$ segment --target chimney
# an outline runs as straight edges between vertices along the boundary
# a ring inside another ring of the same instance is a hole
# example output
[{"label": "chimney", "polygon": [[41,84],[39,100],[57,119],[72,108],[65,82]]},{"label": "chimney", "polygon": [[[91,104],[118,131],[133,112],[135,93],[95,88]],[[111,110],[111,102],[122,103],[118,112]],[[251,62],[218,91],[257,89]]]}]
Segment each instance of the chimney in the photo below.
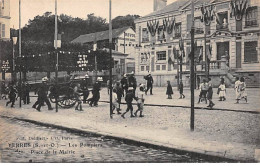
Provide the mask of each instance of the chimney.
[{"label": "chimney", "polygon": [[167,4],[167,0],[154,0],[154,11],[156,11],[160,10],[166,6]]}]

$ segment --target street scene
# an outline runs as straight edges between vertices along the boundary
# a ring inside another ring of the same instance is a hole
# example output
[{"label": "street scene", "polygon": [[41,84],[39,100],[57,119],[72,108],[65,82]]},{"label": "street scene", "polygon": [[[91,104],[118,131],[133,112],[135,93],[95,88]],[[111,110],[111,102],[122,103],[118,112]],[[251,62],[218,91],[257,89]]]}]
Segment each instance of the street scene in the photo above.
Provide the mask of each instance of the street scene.
[{"label": "street scene", "polygon": [[[43,6],[36,12],[26,13],[28,2],[21,0],[0,0],[0,63],[1,67],[0,80],[0,162],[5,163],[154,163],[255,163],[260,161],[260,67],[259,63],[260,53],[260,28],[258,22],[260,2],[255,0],[158,0],[139,2],[119,2],[115,0],[107,0],[102,12],[98,11],[99,2],[76,2],[72,4],[67,0],[54,0],[31,2],[32,6]],[[135,8],[131,6],[127,12],[121,8],[134,3]],[[147,5],[151,8],[147,12],[142,7]],[[91,10],[84,9],[89,5],[93,5]],[[68,6],[74,6],[67,11]],[[75,13],[74,8],[80,9]]]}]

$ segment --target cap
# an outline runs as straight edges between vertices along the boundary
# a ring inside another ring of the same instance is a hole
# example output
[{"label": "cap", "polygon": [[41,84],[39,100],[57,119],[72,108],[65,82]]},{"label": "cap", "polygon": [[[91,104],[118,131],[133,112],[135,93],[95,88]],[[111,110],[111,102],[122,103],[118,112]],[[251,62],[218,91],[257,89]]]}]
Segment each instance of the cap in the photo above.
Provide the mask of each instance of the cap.
[{"label": "cap", "polygon": [[129,87],[128,90],[134,90],[134,88],[133,87]]},{"label": "cap", "polygon": [[86,73],[85,78],[89,78],[89,75],[87,74]]}]

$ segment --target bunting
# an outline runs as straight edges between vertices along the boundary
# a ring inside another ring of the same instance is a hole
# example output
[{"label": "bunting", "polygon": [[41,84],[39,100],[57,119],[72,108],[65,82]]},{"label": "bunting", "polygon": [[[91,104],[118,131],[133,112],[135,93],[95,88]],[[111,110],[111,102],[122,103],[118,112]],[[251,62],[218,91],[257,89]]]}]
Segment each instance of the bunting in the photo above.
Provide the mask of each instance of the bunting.
[{"label": "bunting", "polygon": [[159,21],[157,20],[150,20],[152,21],[147,21],[147,26],[148,30],[150,33],[153,38],[155,36],[159,26]]},{"label": "bunting", "polygon": [[230,12],[231,10],[230,15],[231,19],[234,16],[236,20],[237,21],[241,21],[249,5],[248,4],[248,0],[232,0],[230,3],[230,8],[231,6]]},{"label": "bunting", "polygon": [[205,24],[205,25],[209,26],[213,20],[215,13],[213,5],[209,6],[202,6],[201,9],[202,16],[201,17],[201,22],[204,22]]}]

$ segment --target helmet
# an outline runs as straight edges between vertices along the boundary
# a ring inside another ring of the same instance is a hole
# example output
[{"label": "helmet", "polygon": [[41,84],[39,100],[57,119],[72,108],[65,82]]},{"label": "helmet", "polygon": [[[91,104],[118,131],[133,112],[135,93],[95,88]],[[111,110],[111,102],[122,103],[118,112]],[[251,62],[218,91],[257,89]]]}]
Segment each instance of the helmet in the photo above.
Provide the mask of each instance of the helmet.
[{"label": "helmet", "polygon": [[89,75],[87,74],[86,73],[85,78],[89,78]]},{"label": "helmet", "polygon": [[131,74],[134,75],[134,71],[132,71]]},{"label": "helmet", "polygon": [[124,73],[124,77],[127,77],[126,73],[125,75]]},{"label": "helmet", "polygon": [[48,78],[47,77],[43,77],[42,80],[42,82],[47,82],[48,80]]}]

